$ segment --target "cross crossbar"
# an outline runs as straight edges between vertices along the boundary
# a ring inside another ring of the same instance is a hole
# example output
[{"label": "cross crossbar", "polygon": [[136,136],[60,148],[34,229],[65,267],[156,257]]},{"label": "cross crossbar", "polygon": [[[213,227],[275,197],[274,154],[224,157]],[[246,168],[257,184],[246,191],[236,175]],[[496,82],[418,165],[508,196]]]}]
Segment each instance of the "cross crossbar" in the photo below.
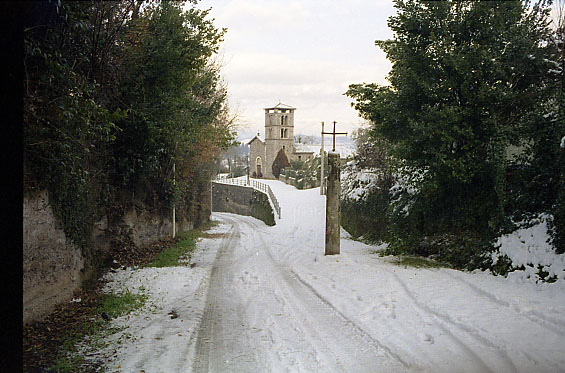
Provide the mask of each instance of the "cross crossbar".
[{"label": "cross crossbar", "polygon": [[338,135],[347,135],[347,132],[340,133],[336,133],[335,130],[335,126],[337,122],[335,121],[333,121],[333,132],[323,132],[322,130],[322,136],[325,134],[332,135],[333,139],[333,144],[332,151],[336,152],[335,151],[335,136]]}]

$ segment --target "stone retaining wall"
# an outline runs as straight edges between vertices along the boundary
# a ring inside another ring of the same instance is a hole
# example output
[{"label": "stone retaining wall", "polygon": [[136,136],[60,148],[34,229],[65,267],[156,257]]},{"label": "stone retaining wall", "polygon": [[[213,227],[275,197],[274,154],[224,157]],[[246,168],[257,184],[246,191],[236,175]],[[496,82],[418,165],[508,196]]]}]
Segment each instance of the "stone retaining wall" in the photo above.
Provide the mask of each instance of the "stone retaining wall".
[{"label": "stone retaining wall", "polygon": [[271,206],[267,195],[250,187],[226,184],[218,183],[212,183],[212,211],[221,212],[227,212],[241,215],[252,216],[262,221],[271,226],[275,225],[274,213]]},{"label": "stone retaining wall", "polygon": [[80,249],[67,239],[62,229],[57,222],[49,203],[46,192],[41,192],[36,197],[24,199],[23,214],[23,322],[27,323],[38,319],[52,311],[57,303],[70,300],[74,291],[81,285],[81,273],[84,269],[84,259]]},{"label": "stone retaining wall", "polygon": [[[53,311],[57,304],[70,301],[75,291],[80,288],[88,272],[92,273],[93,268],[86,268],[87,264],[83,251],[67,238],[50,205],[47,192],[43,191],[32,197],[24,197],[23,212],[23,322],[29,323],[40,319]],[[172,235],[172,221],[138,206],[125,212],[123,216],[109,222],[105,215],[93,226],[90,242],[90,249],[100,259],[108,257],[111,250],[122,245],[132,244],[136,247],[146,247]],[[190,221],[179,221],[176,227],[178,233],[194,228]]]}]

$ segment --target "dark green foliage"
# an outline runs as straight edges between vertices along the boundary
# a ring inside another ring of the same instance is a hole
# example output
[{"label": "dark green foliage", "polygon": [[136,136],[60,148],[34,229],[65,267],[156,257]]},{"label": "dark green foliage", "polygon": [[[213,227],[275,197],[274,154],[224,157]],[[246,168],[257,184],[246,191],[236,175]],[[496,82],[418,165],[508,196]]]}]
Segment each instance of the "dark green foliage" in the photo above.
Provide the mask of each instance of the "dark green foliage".
[{"label": "dark green foliage", "polygon": [[362,237],[364,241],[371,242],[381,242],[387,240],[389,227],[389,220],[387,215],[387,211],[390,203],[388,193],[377,190],[370,193],[365,200],[359,201],[352,201],[346,200],[341,202],[341,224],[344,229],[351,234],[352,237],[356,239]]},{"label": "dark green foliage", "polygon": [[[520,214],[554,210],[559,212],[558,193],[560,189],[559,140],[564,129],[562,119],[556,118],[556,88],[558,65],[553,33],[548,25],[549,7],[543,1],[532,5],[521,1],[440,1],[396,0],[398,13],[389,19],[389,26],[395,33],[394,40],[376,41],[394,65],[388,77],[391,86],[379,86],[375,84],[351,85],[347,94],[355,100],[354,106],[362,116],[373,124],[371,135],[375,139],[385,139],[391,143],[390,151],[402,166],[397,172],[415,191],[395,195],[389,215],[394,250],[411,252],[420,255],[438,255],[459,267],[480,266],[482,253],[489,250],[489,240],[511,228],[510,218]],[[509,155],[513,146],[522,155],[515,159]]]},{"label": "dark green foliage", "polygon": [[[455,234],[448,233],[422,237],[417,234],[420,232],[403,231],[395,230],[391,237],[390,244],[385,253],[396,255],[412,255],[432,258],[441,262],[448,263],[455,268],[472,270],[478,268],[485,269],[489,267],[490,263],[490,259],[487,254],[492,250],[490,241],[472,231],[465,231]],[[398,229],[396,224],[392,224],[393,229]],[[403,233],[407,235],[403,237],[399,235]]]},{"label": "dark green foliage", "polygon": [[93,1],[89,2],[35,2],[30,5],[30,16],[24,32],[25,57],[24,106],[24,189],[27,194],[47,188],[55,213],[61,222],[67,236],[84,249],[92,265],[97,260],[87,250],[92,224],[106,214],[114,221],[129,208],[140,204],[169,217],[172,205],[177,204],[177,217],[199,224],[207,220],[209,215],[209,182],[214,170],[214,158],[233,140],[232,123],[226,104],[226,88],[221,84],[218,69],[212,59],[226,30],[218,30],[207,17],[207,12],[193,8],[183,11],[179,2],[139,2],[130,0],[122,2]]},{"label": "dark green foliage", "polygon": [[[392,174],[394,162],[390,155],[390,145],[387,141],[380,139],[376,140],[370,137],[369,130],[361,128],[353,135],[356,143],[357,150],[353,162],[348,163],[344,168],[342,173],[341,198],[341,225],[355,238],[363,237],[366,242],[378,242],[387,241],[389,237],[392,196],[390,190],[395,181]],[[352,198],[351,193],[358,188],[363,188],[367,193],[360,198]],[[376,181],[372,187],[357,177],[363,174]]]},{"label": "dark green foliage", "polygon": [[282,170],[291,165],[286,155],[284,150],[281,148],[277,154],[274,161],[273,160],[272,168],[272,172],[275,178],[279,179],[278,178]]}]

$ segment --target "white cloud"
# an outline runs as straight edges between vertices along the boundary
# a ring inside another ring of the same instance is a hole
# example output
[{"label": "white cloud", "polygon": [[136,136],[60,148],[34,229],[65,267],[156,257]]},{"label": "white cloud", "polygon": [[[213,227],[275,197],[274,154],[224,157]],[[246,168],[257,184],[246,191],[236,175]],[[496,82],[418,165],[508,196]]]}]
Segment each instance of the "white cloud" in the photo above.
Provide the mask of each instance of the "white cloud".
[{"label": "white cloud", "polygon": [[307,134],[318,134],[321,121],[331,122],[335,120],[350,132],[359,122],[357,112],[350,107],[351,100],[343,95],[349,84],[367,82],[386,84],[385,78],[390,68],[390,64],[382,52],[374,44],[375,39],[386,39],[393,36],[386,26],[386,20],[393,12],[392,1],[358,0],[342,1],[330,0],[289,1],[277,0],[202,0],[199,7],[204,8],[212,7],[211,13],[217,27],[227,27],[228,31],[222,49],[226,63],[221,71],[227,83],[232,107],[237,107],[242,121],[252,132],[263,131],[264,114],[263,108],[281,101],[296,107],[296,132]]}]

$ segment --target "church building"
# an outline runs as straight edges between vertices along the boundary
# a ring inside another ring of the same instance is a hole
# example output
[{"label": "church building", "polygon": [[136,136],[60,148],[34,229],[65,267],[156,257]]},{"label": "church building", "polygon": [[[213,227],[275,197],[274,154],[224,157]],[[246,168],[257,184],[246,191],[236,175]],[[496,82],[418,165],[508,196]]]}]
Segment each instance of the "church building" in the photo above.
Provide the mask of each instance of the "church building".
[{"label": "church building", "polygon": [[276,106],[265,108],[265,138],[261,138],[259,133],[247,143],[250,148],[250,173],[253,177],[273,179],[272,166],[276,156],[282,148],[289,161],[297,160],[300,161],[306,161],[313,158],[314,153],[303,148],[302,144],[294,144],[294,111],[297,109],[279,102]]}]

